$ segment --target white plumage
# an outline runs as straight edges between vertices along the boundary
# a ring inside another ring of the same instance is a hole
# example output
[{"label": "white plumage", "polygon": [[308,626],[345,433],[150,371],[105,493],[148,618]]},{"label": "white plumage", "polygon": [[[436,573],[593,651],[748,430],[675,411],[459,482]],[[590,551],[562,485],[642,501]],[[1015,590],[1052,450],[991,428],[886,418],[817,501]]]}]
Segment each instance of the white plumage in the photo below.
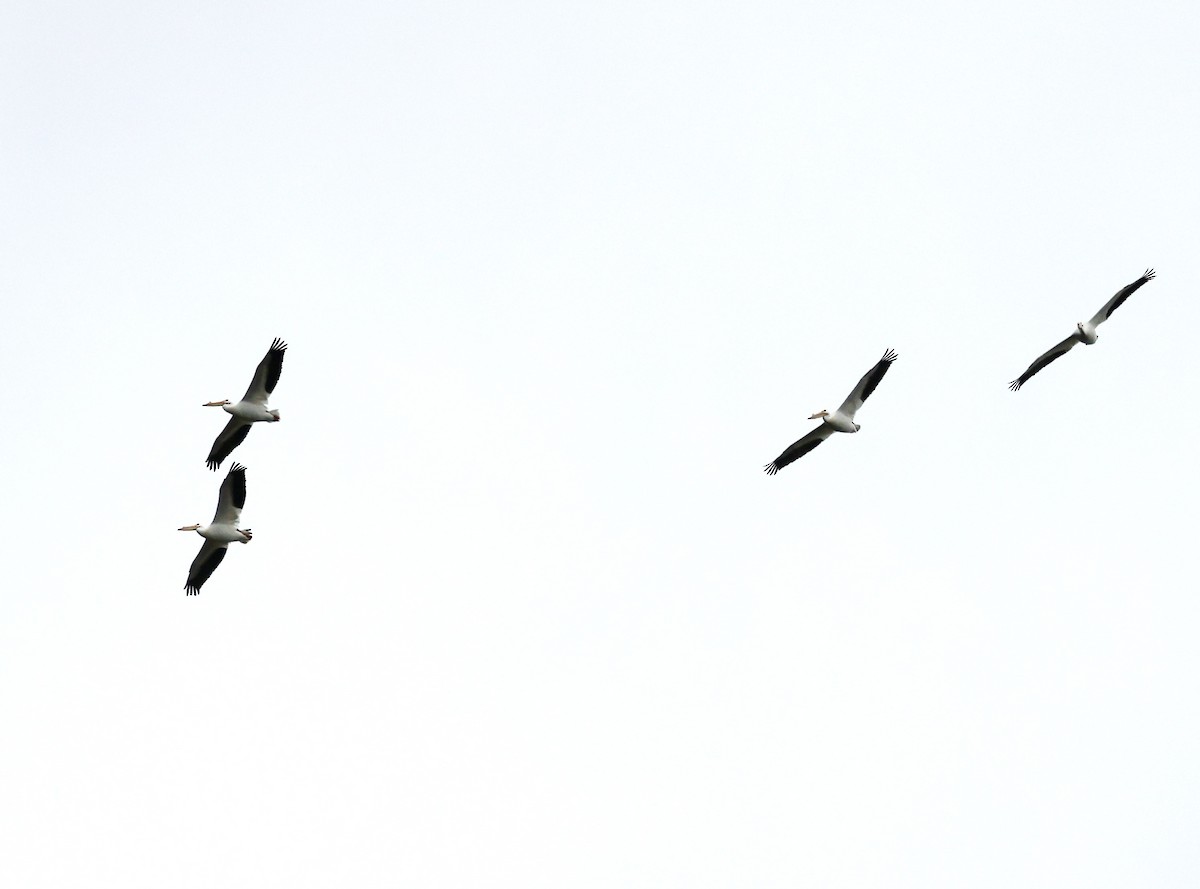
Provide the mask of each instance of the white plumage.
[{"label": "white plumage", "polygon": [[287,344],[277,337],[273,342],[269,350],[257,367],[253,380],[242,399],[235,404],[227,400],[208,402],[203,406],[219,406],[232,415],[224,428],[215,440],[207,460],[209,469],[216,470],[227,456],[245,440],[252,424],[258,422],[278,422],[280,418],[279,411],[268,409],[267,402],[279,379]]},{"label": "white plumage", "polygon": [[237,528],[246,495],[245,466],[235,463],[220,486],[218,505],[212,522],[208,525],[195,524],[179,528],[180,531],[195,531],[206,540],[191,565],[185,588],[188,595],[198,594],[200,589],[224,558],[229,544],[233,542],[248,543],[252,538],[252,530]]},{"label": "white plumage", "polygon": [[1147,269],[1142,277],[1121,289],[1087,322],[1078,322],[1075,331],[1065,339],[1037,358],[1021,376],[1009,383],[1009,388],[1013,391],[1018,391],[1023,384],[1045,367],[1065,354],[1079,342],[1089,345],[1093,344],[1099,339],[1095,329],[1102,323],[1135,291],[1155,277],[1154,269]]},{"label": "white plumage", "polygon": [[833,413],[823,410],[812,415],[808,419],[822,418],[822,424],[791,445],[773,461],[763,468],[771,475],[808,453],[836,432],[855,433],[861,428],[855,420],[856,413],[875,389],[898,355],[889,348],[883,356],[861,379],[839,408]]}]

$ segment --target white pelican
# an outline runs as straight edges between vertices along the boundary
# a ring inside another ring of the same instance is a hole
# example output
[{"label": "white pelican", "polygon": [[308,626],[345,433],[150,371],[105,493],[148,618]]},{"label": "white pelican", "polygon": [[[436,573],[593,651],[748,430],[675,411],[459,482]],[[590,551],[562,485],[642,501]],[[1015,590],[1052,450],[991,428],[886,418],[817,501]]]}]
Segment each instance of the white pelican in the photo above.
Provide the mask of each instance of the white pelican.
[{"label": "white pelican", "polygon": [[1143,285],[1155,277],[1154,269],[1147,269],[1142,277],[1118,291],[1088,322],[1077,322],[1076,331],[1035,360],[1021,376],[1009,384],[1010,390],[1017,391],[1033,376],[1048,365],[1069,351],[1078,341],[1088,345],[1094,344],[1098,338],[1096,328],[1108,318],[1129,296]]},{"label": "white pelican", "polygon": [[219,406],[232,416],[214,442],[207,460],[208,467],[215,471],[229,454],[245,440],[252,423],[259,422],[278,422],[280,418],[279,411],[266,408],[268,397],[273,391],[279,379],[287,344],[276,337],[267,353],[258,366],[251,384],[240,401],[235,404],[225,400],[208,402],[203,406]]},{"label": "white pelican", "polygon": [[888,349],[881,358],[860,380],[848,397],[834,413],[824,410],[811,415],[808,419],[822,418],[822,424],[791,445],[773,461],[764,467],[766,472],[772,475],[818,446],[835,432],[854,433],[859,431],[860,427],[854,420],[857,411],[872,393],[898,356],[893,350]]},{"label": "white pelican", "polygon": [[195,531],[206,539],[191,565],[185,588],[189,596],[197,593],[226,555],[228,545],[233,542],[248,543],[252,538],[252,530],[236,528],[246,497],[245,466],[235,463],[220,486],[218,504],[212,523],[206,526],[195,524],[179,528],[180,531]]}]

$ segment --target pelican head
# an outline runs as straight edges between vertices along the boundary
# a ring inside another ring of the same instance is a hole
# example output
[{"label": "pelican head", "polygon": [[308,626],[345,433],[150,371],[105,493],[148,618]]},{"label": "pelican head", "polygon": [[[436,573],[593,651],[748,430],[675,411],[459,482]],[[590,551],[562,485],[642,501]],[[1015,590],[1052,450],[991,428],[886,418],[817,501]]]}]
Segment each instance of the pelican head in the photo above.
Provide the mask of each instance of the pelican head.
[{"label": "pelican head", "polygon": [[222,406],[229,405],[232,403],[226,399],[219,401],[210,401],[202,406]]},{"label": "pelican head", "polygon": [[831,414],[825,409],[811,415],[808,419],[815,419],[828,417]]},{"label": "pelican head", "polygon": [[201,525],[199,524],[192,524],[194,525],[185,526],[178,529],[180,531],[196,531],[200,529]]}]

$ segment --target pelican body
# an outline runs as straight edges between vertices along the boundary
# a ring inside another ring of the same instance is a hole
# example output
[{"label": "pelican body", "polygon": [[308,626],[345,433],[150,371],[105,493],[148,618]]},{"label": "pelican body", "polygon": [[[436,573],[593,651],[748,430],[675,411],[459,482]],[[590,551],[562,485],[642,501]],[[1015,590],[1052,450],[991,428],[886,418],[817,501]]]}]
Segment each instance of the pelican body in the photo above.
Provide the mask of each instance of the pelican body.
[{"label": "pelican body", "polygon": [[830,413],[826,409],[809,416],[808,419],[820,419],[834,431],[846,433],[857,433],[862,427],[853,420],[851,417],[840,410]]},{"label": "pelican body", "polygon": [[854,389],[838,409],[832,413],[825,409],[813,414],[808,419],[822,419],[821,424],[791,445],[773,461],[763,468],[771,475],[808,453],[836,432],[847,433],[857,433],[861,427],[855,420],[857,411],[873,392],[898,356],[893,350],[888,349],[881,358],[860,380]]},{"label": "pelican body", "polygon": [[1152,268],[1146,270],[1139,279],[1124,287],[1111,297],[1099,311],[1086,322],[1077,322],[1075,331],[1065,339],[1037,358],[1019,378],[1010,382],[1008,388],[1013,391],[1018,391],[1028,380],[1042,369],[1068,352],[1078,343],[1089,345],[1095,344],[1098,339],[1097,328],[1134,292],[1156,276]]},{"label": "pelican body", "polygon": [[180,531],[194,531],[206,540],[191,565],[185,588],[188,595],[196,595],[224,558],[229,544],[234,542],[247,543],[252,539],[252,530],[237,528],[246,495],[245,466],[235,463],[220,486],[218,504],[212,523],[207,525],[193,524],[179,528]]},{"label": "pelican body", "polygon": [[277,337],[257,368],[252,382],[241,400],[235,404],[227,399],[205,403],[205,407],[214,406],[220,407],[232,416],[214,442],[206,462],[209,468],[215,471],[227,456],[244,441],[253,423],[262,422],[274,423],[280,420],[279,411],[267,408],[267,402],[279,379],[287,344]]}]

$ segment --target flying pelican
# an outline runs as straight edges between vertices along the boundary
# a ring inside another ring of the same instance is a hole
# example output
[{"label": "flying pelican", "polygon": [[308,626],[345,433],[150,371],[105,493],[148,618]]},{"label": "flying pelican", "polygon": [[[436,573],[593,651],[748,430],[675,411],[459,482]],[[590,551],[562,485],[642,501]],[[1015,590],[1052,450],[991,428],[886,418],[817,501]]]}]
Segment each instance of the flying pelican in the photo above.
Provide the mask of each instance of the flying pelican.
[{"label": "flying pelican", "polygon": [[257,368],[251,384],[240,401],[235,404],[227,400],[207,402],[202,406],[219,406],[232,416],[214,442],[207,460],[208,467],[215,471],[229,454],[245,440],[253,422],[278,422],[280,418],[279,411],[266,408],[268,397],[273,391],[279,379],[287,344],[277,337]]},{"label": "flying pelican", "polygon": [[1120,290],[1087,322],[1078,322],[1075,330],[1072,334],[1035,360],[1020,377],[1009,383],[1008,388],[1013,391],[1017,391],[1034,375],[1074,347],[1078,341],[1088,345],[1094,344],[1099,339],[1095,329],[1102,323],[1135,291],[1155,277],[1154,269],[1147,269],[1140,278]]},{"label": "flying pelican", "polygon": [[808,453],[836,432],[857,433],[861,427],[854,420],[857,411],[872,393],[898,356],[893,350],[888,349],[881,358],[860,380],[848,397],[834,413],[824,410],[811,415],[808,419],[822,418],[823,423],[791,445],[773,461],[763,468],[771,475]]},{"label": "flying pelican", "polygon": [[188,595],[196,595],[226,555],[228,545],[232,542],[248,543],[252,538],[252,530],[236,528],[246,497],[245,466],[235,463],[220,486],[218,504],[212,523],[206,526],[195,524],[179,528],[180,531],[195,531],[206,539],[191,565],[185,589]]}]

